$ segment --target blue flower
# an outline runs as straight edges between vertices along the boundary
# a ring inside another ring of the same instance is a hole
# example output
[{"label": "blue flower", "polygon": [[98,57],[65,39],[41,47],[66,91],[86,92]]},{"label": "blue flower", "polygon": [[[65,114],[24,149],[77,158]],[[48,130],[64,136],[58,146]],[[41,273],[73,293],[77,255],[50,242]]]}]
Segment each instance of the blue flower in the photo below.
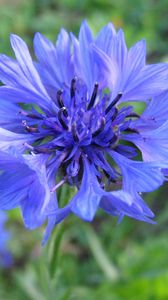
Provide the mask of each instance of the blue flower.
[{"label": "blue flower", "polygon": [[12,256],[9,250],[8,249],[8,244],[7,246],[8,241],[10,238],[10,234],[5,227],[4,227],[7,220],[7,217],[5,213],[1,211],[0,212],[0,238],[1,236],[0,243],[0,267],[10,267],[12,263]]},{"label": "blue flower", "polygon": [[[78,39],[62,29],[58,37],[56,46],[39,33],[34,36],[34,49],[37,60],[33,61],[26,45],[22,39],[15,35],[11,35],[11,44],[15,54],[16,60],[0,54],[0,79],[4,85],[0,87],[0,133],[1,137],[0,152],[0,191],[1,195],[0,208],[6,210],[19,206],[21,208],[25,225],[28,229],[33,229],[48,221],[44,242],[47,240],[54,226],[72,213],[86,221],[92,221],[99,207],[109,214],[116,216],[121,220],[125,215],[140,220],[153,223],[152,219],[154,215],[140,196],[142,192],[151,192],[163,184],[168,167],[168,137],[167,133],[168,103],[167,83],[168,77],[168,65],[164,63],[152,65],[146,65],[146,47],[143,39],[128,50],[125,42],[123,30],[116,31],[112,24],[105,26],[95,38],[86,22],[82,23]],[[76,193],[66,206],[60,207],[56,192],[59,188],[63,188],[64,182],[77,189]],[[145,102],[145,109],[141,116],[135,111],[135,106],[127,102]]]}]

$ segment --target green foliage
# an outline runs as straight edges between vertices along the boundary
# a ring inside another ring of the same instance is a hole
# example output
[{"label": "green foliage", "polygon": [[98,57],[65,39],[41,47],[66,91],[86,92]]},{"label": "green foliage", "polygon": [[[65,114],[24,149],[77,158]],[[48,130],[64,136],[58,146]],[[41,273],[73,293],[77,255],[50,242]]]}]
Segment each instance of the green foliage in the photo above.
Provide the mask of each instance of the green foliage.
[{"label": "green foliage", "polygon": [[0,14],[1,22],[0,30],[1,44],[1,52],[9,52],[9,44],[8,37],[11,32],[15,32],[25,38],[30,45],[34,32],[39,31],[41,32],[53,40],[55,40],[61,26],[64,27],[75,32],[77,35],[80,23],[83,19],[87,19],[92,27],[95,33],[107,22],[112,21],[117,28],[123,27],[126,33],[127,41],[129,46],[141,38],[146,38],[148,45],[148,52],[150,60],[154,61],[167,54],[167,44],[165,41],[168,35],[167,24],[168,26],[167,11],[168,0],[157,1],[153,0],[125,0],[124,2],[121,0],[103,0],[91,0],[93,1],[85,0],[81,1],[73,0],[14,0],[16,1],[8,0],[5,4],[1,4]]},{"label": "green foliage", "polygon": [[[72,215],[63,225],[56,227],[50,243],[42,249],[40,244],[42,233],[39,229],[30,233],[24,229],[19,211],[15,210],[9,213],[10,219],[8,226],[12,232],[12,239],[9,245],[14,257],[14,264],[9,270],[0,270],[0,300],[84,300],[168,300],[167,284],[168,280],[168,235],[167,230],[168,208],[165,204],[167,197],[167,185],[158,192],[153,193],[147,198],[157,215],[158,225],[145,224],[125,218],[120,225],[116,225],[116,220],[104,215],[100,212],[92,225],[84,224]],[[0,3],[0,17],[1,21],[0,32],[0,51],[7,54],[12,54],[9,45],[9,34],[13,32],[22,36],[32,48],[32,39],[35,31],[39,31],[54,41],[61,27],[65,27],[77,34],[82,20],[86,18],[92,27],[95,34],[106,23],[112,20],[117,28],[123,26],[129,46],[141,38],[145,37],[148,43],[148,56],[150,61],[165,60],[167,52],[168,21],[167,14],[168,0],[157,1],[153,0],[95,0],[91,1],[87,0],[26,0],[7,1]],[[64,199],[69,194],[66,188]],[[137,106],[137,111],[141,111],[142,107]],[[51,250],[55,245],[54,252]]]}]

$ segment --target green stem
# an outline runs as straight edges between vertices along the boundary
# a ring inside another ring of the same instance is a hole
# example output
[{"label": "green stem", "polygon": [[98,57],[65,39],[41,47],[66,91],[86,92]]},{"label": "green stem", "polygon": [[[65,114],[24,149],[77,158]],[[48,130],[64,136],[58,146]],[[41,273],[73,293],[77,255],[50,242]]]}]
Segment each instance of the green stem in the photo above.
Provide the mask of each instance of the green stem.
[{"label": "green stem", "polygon": [[113,264],[112,263],[107,256],[103,248],[97,235],[94,231],[93,228],[85,223],[83,227],[90,249],[91,250],[93,255],[99,266],[107,278],[111,281],[115,281],[119,279],[119,272],[115,265]]},{"label": "green stem", "polygon": [[61,223],[59,226],[58,224],[55,230],[55,237],[53,233],[52,238],[53,242],[52,249],[52,254],[50,260],[50,273],[51,279],[53,279],[57,271],[58,267],[58,263],[60,256],[60,248],[63,236],[65,229],[64,223]]}]

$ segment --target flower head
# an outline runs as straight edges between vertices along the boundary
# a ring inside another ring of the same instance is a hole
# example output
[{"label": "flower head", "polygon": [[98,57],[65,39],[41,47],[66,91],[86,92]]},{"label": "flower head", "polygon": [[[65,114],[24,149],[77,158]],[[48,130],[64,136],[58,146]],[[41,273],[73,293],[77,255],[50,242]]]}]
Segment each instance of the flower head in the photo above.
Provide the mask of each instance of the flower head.
[{"label": "flower head", "polygon": [[[168,100],[167,93],[168,65],[164,63],[153,65],[146,65],[146,57],[145,40],[140,41],[128,50],[126,46],[122,30],[116,32],[112,24],[105,26],[95,38],[85,21],[81,26],[78,40],[73,34],[69,35],[63,28],[58,37],[56,46],[49,41],[39,33],[35,34],[34,45],[37,61],[33,62],[26,45],[18,36],[11,35],[11,44],[17,60],[9,58],[4,55],[0,55],[0,78],[4,84],[0,89],[1,106],[0,111],[0,132],[1,136],[0,153],[0,185],[1,195],[0,208],[5,209],[10,209],[17,206],[21,207],[25,224],[29,228],[37,228],[48,218],[48,224],[45,239],[46,240],[54,226],[72,212],[84,220],[92,222],[98,207],[113,215],[118,216],[120,220],[125,215],[142,221],[153,222],[151,219],[154,215],[141,198],[140,193],[152,191],[162,185],[165,179],[162,171],[168,167],[168,150],[167,120],[168,112],[164,108]],[[62,187],[65,183],[77,188],[77,192],[65,207],[60,208],[56,195],[57,190]],[[146,107],[141,116],[137,113],[134,105],[127,105],[129,101],[144,102]]]}]

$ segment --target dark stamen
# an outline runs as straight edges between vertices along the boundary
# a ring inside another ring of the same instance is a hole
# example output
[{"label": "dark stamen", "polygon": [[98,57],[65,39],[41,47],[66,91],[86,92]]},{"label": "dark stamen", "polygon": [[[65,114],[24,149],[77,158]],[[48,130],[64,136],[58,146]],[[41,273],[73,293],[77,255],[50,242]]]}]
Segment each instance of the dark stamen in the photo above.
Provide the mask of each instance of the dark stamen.
[{"label": "dark stamen", "polygon": [[96,137],[98,134],[102,132],[105,126],[106,122],[105,118],[103,117],[101,121],[101,125],[100,125],[99,129],[96,130],[92,135],[92,137]]},{"label": "dark stamen", "polygon": [[97,96],[98,88],[98,83],[95,83],[93,92],[91,98],[90,102],[89,102],[87,110],[89,110],[93,107]]},{"label": "dark stamen", "polygon": [[28,132],[31,133],[37,133],[38,132],[38,128],[26,126],[27,127],[25,127]]},{"label": "dark stamen", "polygon": [[103,171],[105,175],[111,182],[116,183],[116,179],[112,178],[111,175],[107,173],[107,171],[103,169]]},{"label": "dark stamen", "polygon": [[114,135],[109,142],[109,144],[115,144],[117,142],[118,138],[118,137],[115,133]]},{"label": "dark stamen", "polygon": [[28,114],[27,117],[34,119],[39,119],[40,120],[45,118],[42,116],[40,116],[32,114]]},{"label": "dark stamen", "polygon": [[60,123],[65,130],[68,130],[68,127],[64,121],[62,117],[62,113],[64,116],[67,116],[67,112],[65,107],[62,107],[58,112],[58,118]]},{"label": "dark stamen", "polygon": [[28,113],[23,110],[20,110],[19,113],[20,114],[27,117],[28,115]]},{"label": "dark stamen", "polygon": [[34,147],[34,152],[37,153],[42,153],[46,154],[52,152],[52,149],[50,149],[43,147]]},{"label": "dark stamen", "polygon": [[72,134],[75,142],[79,142],[79,139],[77,133],[76,125],[74,122],[72,125]]},{"label": "dark stamen", "polygon": [[110,111],[113,106],[115,106],[122,96],[124,94],[120,92],[116,97],[107,108],[106,107],[105,114],[106,114]]},{"label": "dark stamen", "polygon": [[141,118],[140,117],[140,115],[134,112],[132,113],[130,113],[130,114],[126,116],[126,118],[131,117]]},{"label": "dark stamen", "polygon": [[61,109],[63,113],[64,116],[67,117],[68,117],[68,113],[66,107],[62,107]]},{"label": "dark stamen", "polygon": [[62,146],[58,146],[56,145],[51,148],[41,147],[34,147],[33,149],[35,154],[36,153],[44,153],[45,154],[50,153],[57,150],[62,150],[65,148]]},{"label": "dark stamen", "polygon": [[55,145],[54,148],[54,149],[59,150],[63,150],[64,148],[64,146]]},{"label": "dark stamen", "polygon": [[25,128],[27,132],[31,133],[35,133],[38,132],[38,128],[34,127],[32,127],[28,126],[25,120],[23,120],[22,123]]},{"label": "dark stamen", "polygon": [[115,111],[111,119],[112,123],[114,121],[118,113],[118,110],[115,106]]},{"label": "dark stamen", "polygon": [[138,130],[131,128],[127,128],[123,131],[134,133],[139,133]]},{"label": "dark stamen", "polygon": [[62,90],[58,90],[57,93],[57,101],[60,108],[64,107],[64,104],[62,99],[62,95],[63,91]]},{"label": "dark stamen", "polygon": [[23,111],[25,110],[20,110],[19,113],[20,114],[27,117],[34,119],[41,119],[39,120],[43,119],[43,116],[40,116]]},{"label": "dark stamen", "polygon": [[74,99],[76,87],[75,86],[76,82],[76,78],[73,78],[71,82],[70,93],[71,100],[73,97]]}]

